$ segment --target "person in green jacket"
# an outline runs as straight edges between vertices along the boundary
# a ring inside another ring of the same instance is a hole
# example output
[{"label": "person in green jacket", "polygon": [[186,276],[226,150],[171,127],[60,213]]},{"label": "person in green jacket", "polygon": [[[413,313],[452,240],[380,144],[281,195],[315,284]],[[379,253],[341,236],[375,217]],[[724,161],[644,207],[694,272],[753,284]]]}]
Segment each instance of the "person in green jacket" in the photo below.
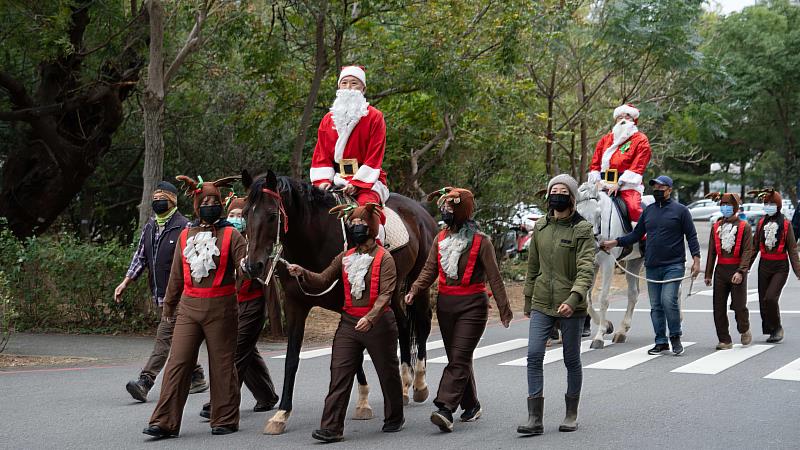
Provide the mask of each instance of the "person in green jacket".
[{"label": "person in green jacket", "polygon": [[566,416],[558,431],[575,431],[577,427],[577,411],[582,382],[582,369],[580,357],[580,341],[584,318],[587,313],[587,294],[591,288],[594,277],[594,261],[596,249],[592,225],[575,211],[578,187],[578,183],[570,175],[562,174],[552,178],[548,184],[548,215],[537,222],[530,247],[527,278],[524,290],[525,309],[531,311],[527,360],[528,395],[528,423],[518,427],[518,433],[529,435],[543,434],[543,363],[546,342],[556,321],[560,322],[563,344],[564,363],[567,369]]}]

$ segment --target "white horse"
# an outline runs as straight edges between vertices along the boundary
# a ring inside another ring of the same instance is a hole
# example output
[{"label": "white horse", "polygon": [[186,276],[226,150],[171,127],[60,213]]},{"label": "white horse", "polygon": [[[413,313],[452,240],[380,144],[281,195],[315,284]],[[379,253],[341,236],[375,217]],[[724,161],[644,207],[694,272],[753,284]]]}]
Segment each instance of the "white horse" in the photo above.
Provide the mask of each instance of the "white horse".
[{"label": "white horse", "polygon": [[[611,198],[594,183],[582,183],[579,189],[579,195],[576,208],[578,213],[593,225],[596,241],[612,240],[625,234],[620,213],[613,204]],[[597,252],[595,261],[596,275],[600,273],[602,282],[599,298],[599,311],[595,310],[594,300],[590,290],[588,296],[589,314],[598,328],[590,346],[593,349],[604,349],[604,335],[614,333],[614,325],[606,319],[609,302],[608,296],[615,267],[615,262],[622,252],[623,248],[617,247],[608,252],[602,251]],[[632,317],[639,293],[639,280],[634,276],[626,273],[628,303],[624,317],[612,340],[615,344],[625,342],[631,325]],[[634,245],[633,251],[625,258],[627,271],[639,275],[644,262],[643,255],[639,252],[638,245]],[[642,199],[648,204],[655,200],[651,196],[646,196]]]}]

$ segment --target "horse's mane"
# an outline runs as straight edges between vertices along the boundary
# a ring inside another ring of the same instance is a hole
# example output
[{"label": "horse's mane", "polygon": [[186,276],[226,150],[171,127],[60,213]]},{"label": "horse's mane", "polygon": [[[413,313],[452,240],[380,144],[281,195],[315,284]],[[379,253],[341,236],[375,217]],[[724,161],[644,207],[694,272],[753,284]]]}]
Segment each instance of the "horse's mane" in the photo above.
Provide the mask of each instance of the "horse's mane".
[{"label": "horse's mane", "polygon": [[[286,176],[279,176],[277,179],[277,191],[281,196],[286,207],[301,212],[304,217],[309,217],[313,211],[321,209],[327,212],[331,208],[336,204],[335,200],[332,194],[316,187],[312,184],[308,182],[299,180]],[[265,176],[261,173],[253,182],[248,194],[247,199],[249,203],[257,202],[263,187],[266,182]]]}]

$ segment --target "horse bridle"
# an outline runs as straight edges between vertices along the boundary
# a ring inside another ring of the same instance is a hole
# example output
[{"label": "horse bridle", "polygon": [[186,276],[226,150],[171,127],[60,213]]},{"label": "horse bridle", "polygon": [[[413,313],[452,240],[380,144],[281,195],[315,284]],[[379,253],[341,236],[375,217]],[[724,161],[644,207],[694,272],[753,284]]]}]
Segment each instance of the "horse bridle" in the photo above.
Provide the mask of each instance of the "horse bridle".
[{"label": "horse bridle", "polygon": [[[576,205],[589,200],[594,200],[599,202],[599,196],[597,195],[593,195],[595,196],[592,196],[580,199],[576,204]],[[601,232],[598,225],[593,224],[594,236],[596,241],[598,241],[598,236],[600,236]]]}]

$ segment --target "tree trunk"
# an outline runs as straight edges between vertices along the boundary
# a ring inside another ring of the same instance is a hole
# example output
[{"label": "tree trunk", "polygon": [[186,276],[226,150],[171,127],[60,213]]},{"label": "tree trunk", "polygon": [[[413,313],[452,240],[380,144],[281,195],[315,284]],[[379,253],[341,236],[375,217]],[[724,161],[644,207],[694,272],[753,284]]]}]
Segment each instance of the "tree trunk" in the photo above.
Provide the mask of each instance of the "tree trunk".
[{"label": "tree trunk", "polygon": [[17,237],[22,238],[43,233],[69,205],[72,200],[95,170],[101,157],[111,149],[112,137],[123,121],[123,102],[132,92],[144,64],[136,45],[146,39],[146,16],[142,15],[133,22],[123,41],[119,54],[102,65],[98,83],[79,84],[84,68],[81,50],[85,49],[84,34],[94,2],[86,1],[73,6],[70,27],[65,35],[77,52],[38,64],[39,82],[34,95],[29,95],[23,84],[17,81],[9,74],[0,71],[0,84],[10,92],[9,98],[14,110],[38,110],[32,113],[0,112],[0,120],[26,122],[28,127],[19,144],[10,149],[2,168],[2,189],[0,193],[0,215],[7,218],[9,227]]},{"label": "tree trunk", "polygon": [[321,83],[328,69],[328,64],[327,49],[325,41],[325,24],[328,8],[328,0],[321,0],[319,3],[319,9],[316,18],[316,25],[315,38],[316,42],[315,57],[315,69],[311,84],[309,93],[305,103],[304,108],[296,135],[291,158],[291,168],[292,176],[296,178],[301,178],[303,170],[303,150],[306,140],[313,113],[313,110],[317,100]]},{"label": "tree trunk", "polygon": [[[578,180],[580,184],[587,181],[588,165],[589,152],[588,135],[586,120],[586,114],[582,111],[579,123],[580,137],[580,151],[579,176]],[[584,80],[580,80],[578,87],[578,96],[579,104],[584,105],[586,96]]]}]

